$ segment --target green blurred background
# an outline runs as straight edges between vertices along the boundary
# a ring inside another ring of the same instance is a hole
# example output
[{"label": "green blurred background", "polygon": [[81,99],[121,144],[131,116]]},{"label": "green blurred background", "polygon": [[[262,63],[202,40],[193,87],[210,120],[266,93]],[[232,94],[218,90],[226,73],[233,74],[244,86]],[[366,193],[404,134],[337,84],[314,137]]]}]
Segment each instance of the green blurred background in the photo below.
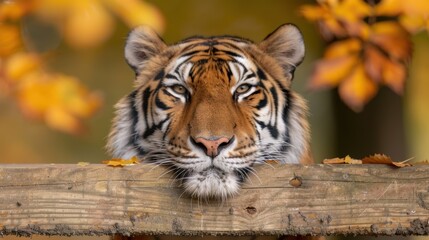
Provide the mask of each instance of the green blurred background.
[{"label": "green blurred background", "polygon": [[[429,123],[429,93],[429,82],[426,76],[429,59],[429,43],[427,31],[413,37],[414,47],[414,55],[404,97],[398,96],[384,86],[375,98],[365,108],[362,113],[355,113],[348,109],[338,98],[336,90],[328,90],[311,92],[306,88],[315,61],[322,56],[325,45],[315,26],[299,15],[298,8],[306,3],[315,3],[311,1],[286,1],[278,0],[262,1],[242,0],[230,1],[226,0],[206,1],[189,0],[171,1],[147,1],[159,8],[165,19],[166,26],[163,37],[167,43],[173,43],[191,35],[214,35],[225,34],[236,35],[259,41],[280,25],[288,22],[295,23],[303,32],[307,50],[306,58],[296,72],[293,88],[309,101],[311,112],[310,118],[312,127],[312,148],[317,161],[333,157],[349,155],[357,159],[373,153],[384,153],[399,161],[414,157],[418,160],[425,160],[429,155]],[[77,50],[61,42],[55,48],[49,62],[50,69],[77,77],[87,86],[102,93],[104,100],[104,106],[94,117],[87,121],[89,131],[81,136],[74,136],[55,131],[40,123],[30,121],[22,116],[15,104],[8,101],[0,101],[0,143],[1,163],[75,163],[83,161],[97,163],[110,157],[105,154],[104,147],[114,110],[113,106],[119,99],[130,91],[133,83],[133,72],[124,61],[123,48],[129,28],[119,21],[111,39],[96,48]],[[59,37],[48,31],[33,18],[28,18],[24,23],[25,27],[31,29],[37,41],[37,30],[41,31],[39,41]]]}]

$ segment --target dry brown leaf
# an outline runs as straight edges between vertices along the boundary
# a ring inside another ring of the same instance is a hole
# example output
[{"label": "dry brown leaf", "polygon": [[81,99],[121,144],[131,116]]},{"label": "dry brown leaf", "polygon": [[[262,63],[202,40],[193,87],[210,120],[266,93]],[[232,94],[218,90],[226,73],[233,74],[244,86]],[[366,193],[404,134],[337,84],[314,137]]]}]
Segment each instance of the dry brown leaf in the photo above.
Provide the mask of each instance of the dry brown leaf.
[{"label": "dry brown leaf", "polygon": [[82,166],[82,167],[90,165],[90,163],[88,162],[78,162],[77,164],[78,166]]},{"label": "dry brown leaf", "polygon": [[406,160],[405,160],[401,162],[392,162],[392,166],[393,165],[400,168],[405,167],[409,167],[414,165],[408,162],[412,159],[408,159]]},{"label": "dry brown leaf", "polygon": [[375,154],[367,157],[364,157],[362,160],[363,164],[392,164],[393,161],[392,160],[389,156],[382,154]]},{"label": "dry brown leaf", "polygon": [[390,165],[401,168],[404,167],[412,166],[412,164],[411,163],[407,163],[412,159],[408,159],[404,161],[400,162],[394,162],[389,156],[382,154],[375,154],[370,156],[369,156],[362,159],[363,164],[383,164]]},{"label": "dry brown leaf", "polygon": [[[404,161],[400,162],[394,162],[390,157],[383,154],[376,154],[366,157],[361,160],[351,158],[348,154],[347,156],[343,158],[339,158],[325,159],[323,160],[323,164],[383,164],[395,166],[400,168],[405,167],[412,166],[412,164],[408,162],[412,159],[408,159]],[[429,164],[429,162],[426,161],[426,164]]]},{"label": "dry brown leaf", "polygon": [[138,164],[139,162],[138,158],[135,156],[129,159],[112,159],[103,161],[103,163],[109,166],[116,167],[121,167]]}]

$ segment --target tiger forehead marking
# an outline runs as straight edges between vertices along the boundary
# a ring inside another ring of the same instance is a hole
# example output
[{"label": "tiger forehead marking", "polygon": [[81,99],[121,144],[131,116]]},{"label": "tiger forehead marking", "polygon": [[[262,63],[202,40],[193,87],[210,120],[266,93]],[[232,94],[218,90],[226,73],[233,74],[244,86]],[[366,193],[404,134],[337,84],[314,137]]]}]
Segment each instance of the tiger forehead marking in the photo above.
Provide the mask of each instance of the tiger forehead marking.
[{"label": "tiger forehead marking", "polygon": [[144,161],[165,166],[173,171],[173,175],[189,194],[200,197],[226,198],[236,193],[250,172],[254,172],[256,165],[270,159],[277,159],[287,163],[304,163],[309,161],[309,129],[307,121],[307,107],[301,97],[290,89],[293,72],[304,56],[304,47],[301,34],[294,25],[287,24],[280,27],[259,44],[234,37],[196,37],[168,46],[151,30],[144,27],[138,28],[131,32],[125,48],[125,58],[136,74],[135,90],[118,102],[116,115],[108,141],[107,148],[114,157],[128,158],[136,155]]}]

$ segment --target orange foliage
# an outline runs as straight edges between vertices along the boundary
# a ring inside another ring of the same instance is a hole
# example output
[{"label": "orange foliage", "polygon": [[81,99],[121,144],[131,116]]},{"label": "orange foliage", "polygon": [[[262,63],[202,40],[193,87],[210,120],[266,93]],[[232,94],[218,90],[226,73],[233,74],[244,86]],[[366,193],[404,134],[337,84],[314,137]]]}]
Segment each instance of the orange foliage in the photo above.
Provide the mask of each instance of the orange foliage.
[{"label": "orange foliage", "polygon": [[[412,0],[404,2],[400,0],[383,0],[376,4],[370,4],[362,0],[319,0],[317,6],[309,5],[303,6],[301,10],[302,15],[311,21],[315,21],[319,26],[322,36],[331,43],[326,49],[323,59],[316,62],[313,74],[310,81],[310,88],[317,89],[338,86],[340,96],[347,105],[356,111],[361,111],[364,105],[377,93],[379,85],[386,85],[398,94],[402,94],[405,80],[407,76],[407,67],[412,53],[410,34],[425,28],[429,30],[429,1]],[[390,16],[389,20],[379,21],[379,16]]]},{"label": "orange foliage", "polygon": [[22,38],[21,19],[28,15],[36,16],[55,25],[66,41],[70,46],[78,48],[85,48],[97,46],[109,38],[113,32],[115,20],[111,13],[115,14],[131,27],[142,24],[150,25],[159,32],[163,31],[164,22],[160,13],[156,8],[149,4],[138,0],[95,0],[89,1],[59,0],[15,0],[0,2],[0,96],[7,97],[17,103],[25,116],[44,122],[51,128],[72,134],[80,134],[84,129],[83,120],[92,116],[100,107],[102,102],[100,94],[90,91],[76,78],[59,73],[53,73],[46,70],[44,54],[29,51]]}]

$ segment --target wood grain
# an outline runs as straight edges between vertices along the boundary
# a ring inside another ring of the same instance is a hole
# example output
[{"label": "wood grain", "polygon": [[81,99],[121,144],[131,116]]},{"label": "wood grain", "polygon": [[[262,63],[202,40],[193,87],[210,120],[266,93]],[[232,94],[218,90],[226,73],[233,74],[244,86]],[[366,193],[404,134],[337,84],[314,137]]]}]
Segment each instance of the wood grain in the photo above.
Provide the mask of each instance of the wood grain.
[{"label": "wood grain", "polygon": [[197,235],[241,235],[245,234],[272,235],[308,235],[351,234],[420,235],[429,233],[429,166],[408,167],[400,169],[388,166],[376,165],[278,165],[257,167],[257,176],[252,176],[244,185],[239,195],[224,202],[210,201],[189,198],[162,167],[141,164],[122,168],[116,168],[93,164],[87,166],[47,164],[35,165],[0,165],[0,235],[29,235],[33,234],[56,235],[102,235],[118,233],[128,236],[138,234]]}]

